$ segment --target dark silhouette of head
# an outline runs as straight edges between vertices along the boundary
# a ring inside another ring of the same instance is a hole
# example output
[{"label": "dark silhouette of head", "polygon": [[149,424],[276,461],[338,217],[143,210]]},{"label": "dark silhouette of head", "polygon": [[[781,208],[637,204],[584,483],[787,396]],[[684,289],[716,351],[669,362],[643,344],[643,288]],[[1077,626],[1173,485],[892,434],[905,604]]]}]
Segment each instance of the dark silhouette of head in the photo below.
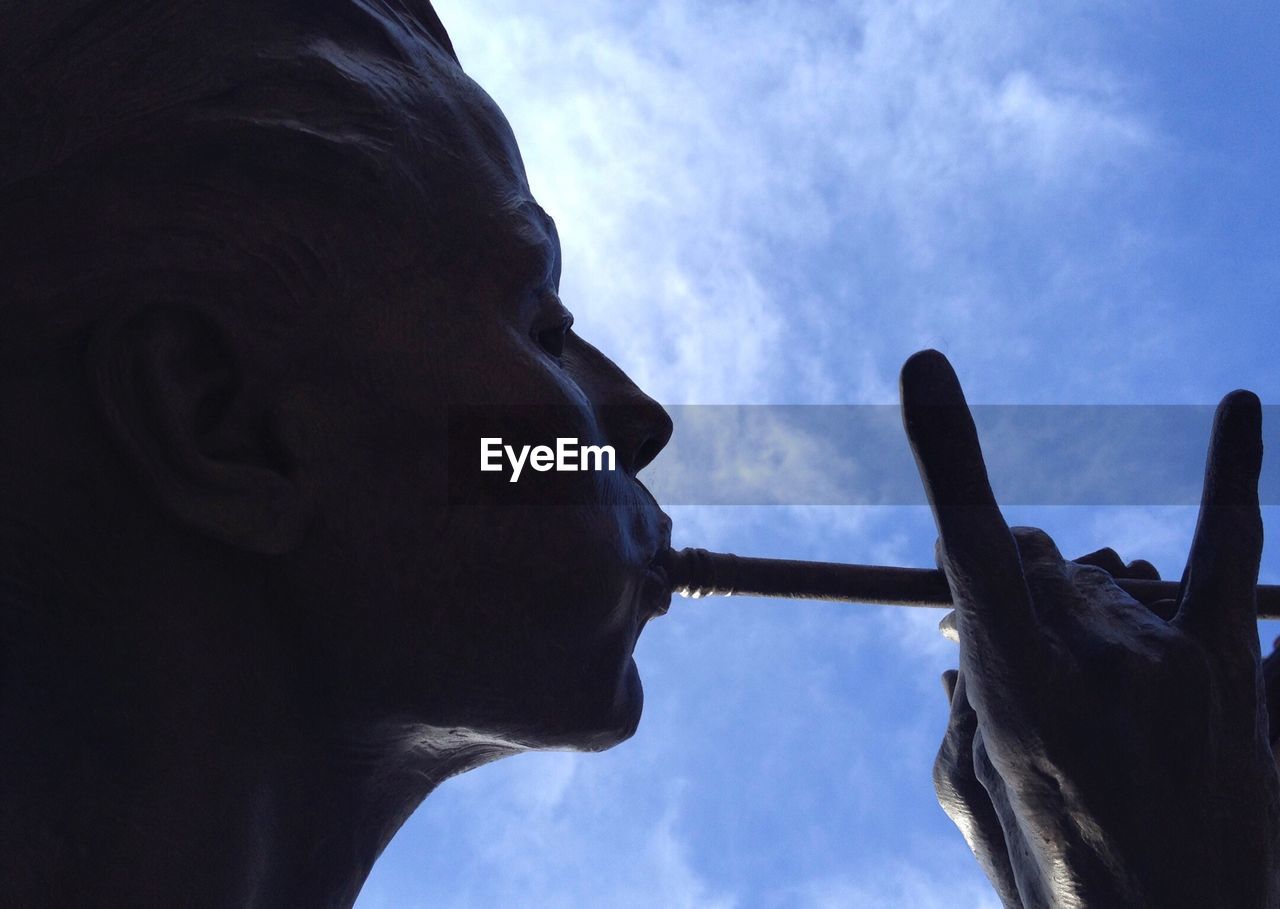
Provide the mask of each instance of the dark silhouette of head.
[{"label": "dark silhouette of head", "polygon": [[[377,853],[420,799],[445,776],[526,748],[604,749],[634,732],[642,700],[631,648],[664,595],[648,568],[669,537],[669,523],[635,476],[669,438],[668,416],[573,330],[558,293],[560,254],[554,224],[532,198],[514,138],[495,103],[463,73],[441,23],[426,0],[276,0],[4,3],[0,7],[0,579],[0,730],[7,815],[0,850],[27,858],[5,870],[19,895],[56,878],[60,894],[111,891],[172,906],[185,886],[237,905],[349,904]],[[490,434],[515,439],[566,437],[617,448],[618,470],[557,475],[532,486],[480,477],[478,438]],[[140,874],[160,841],[193,850],[174,873]],[[56,856],[33,861],[34,844],[56,843]]]}]

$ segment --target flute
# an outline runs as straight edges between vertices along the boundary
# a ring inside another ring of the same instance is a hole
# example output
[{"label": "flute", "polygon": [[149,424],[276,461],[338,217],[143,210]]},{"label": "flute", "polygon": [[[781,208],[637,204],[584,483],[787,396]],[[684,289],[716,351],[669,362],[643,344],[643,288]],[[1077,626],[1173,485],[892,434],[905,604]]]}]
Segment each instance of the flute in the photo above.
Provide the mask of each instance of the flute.
[{"label": "flute", "polygon": [[[688,547],[679,551],[668,550],[662,562],[673,591],[686,597],[729,596],[750,596],[931,607],[952,607],[952,597],[943,571],[927,569],[745,557]],[[1179,582],[1118,578],[1114,582],[1137,601],[1147,605],[1162,599],[1178,599]],[[1258,618],[1280,618],[1280,585],[1259,585],[1255,588]]]}]

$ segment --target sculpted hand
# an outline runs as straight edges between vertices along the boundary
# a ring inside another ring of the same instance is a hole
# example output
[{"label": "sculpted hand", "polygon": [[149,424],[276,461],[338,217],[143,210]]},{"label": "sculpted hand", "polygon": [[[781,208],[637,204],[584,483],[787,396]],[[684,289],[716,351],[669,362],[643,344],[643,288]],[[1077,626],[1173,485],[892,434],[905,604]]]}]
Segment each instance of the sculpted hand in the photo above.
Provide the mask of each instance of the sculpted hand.
[{"label": "sculpted hand", "polygon": [[[1004,905],[1009,909],[1052,904],[1036,877],[1023,880],[1024,886],[1032,889],[1026,902],[1019,894],[1014,865],[1026,866],[1032,860],[1027,844],[1018,836],[1011,844],[1006,842],[1001,816],[1009,816],[1011,810],[1003,782],[994,771],[978,729],[977,716],[968,700],[963,677],[958,670],[949,670],[943,674],[943,686],[951,708],[948,726],[933,768],[933,780],[940,805],[960,830]],[[1074,559],[1075,564],[1099,566],[1114,578],[1160,579],[1158,572],[1148,561],[1138,560],[1126,564],[1113,549],[1105,548]],[[941,625],[945,636],[958,641],[954,612],[947,614]],[[937,549],[939,569],[945,570],[942,547]],[[1016,862],[1009,855],[1010,844],[1018,854]],[[1012,532],[1016,535],[1025,528],[1014,528]]]},{"label": "sculpted hand", "polygon": [[[958,670],[948,670],[943,676],[943,686],[951,708],[948,726],[933,768],[933,780],[940,805],[960,830],[1004,905],[1010,909],[1051,904],[1038,879],[1033,877],[1024,880],[1023,885],[1031,890],[1026,902],[1020,895],[1014,865],[1034,864],[1027,844],[1018,836],[1011,844],[1006,841],[1001,816],[1010,816],[1009,800],[1003,782],[994,771],[978,729],[977,716],[968,700],[963,677]],[[1160,579],[1158,572],[1148,561],[1138,560],[1126,564],[1113,549],[1105,548],[1074,559],[1075,564],[1098,566],[1114,578]],[[954,611],[943,619],[942,628],[945,635],[958,641]],[[944,570],[943,549],[939,544],[937,550],[939,569]],[[1017,854],[1016,862],[1009,855],[1010,844]],[[1015,535],[1025,528],[1013,528]]]},{"label": "sculpted hand", "polygon": [[[1280,786],[1269,748],[1253,599],[1262,539],[1256,487],[1261,460],[1260,409],[1255,396],[1240,391],[1225,398],[1216,415],[1198,524],[1179,599],[1167,619],[1129,598],[1102,568],[1065,561],[1045,533],[1029,529],[1009,530],[991,493],[974,427],[955,375],[942,355],[927,351],[910,358],[901,374],[904,421],[939,529],[941,561],[955,598],[961,668],[952,699],[952,721],[940,758],[963,771],[966,748],[973,777],[944,774],[938,788],[1006,904],[1023,906],[1253,907],[1280,906]],[[989,811],[971,787],[972,778],[987,792]]]}]

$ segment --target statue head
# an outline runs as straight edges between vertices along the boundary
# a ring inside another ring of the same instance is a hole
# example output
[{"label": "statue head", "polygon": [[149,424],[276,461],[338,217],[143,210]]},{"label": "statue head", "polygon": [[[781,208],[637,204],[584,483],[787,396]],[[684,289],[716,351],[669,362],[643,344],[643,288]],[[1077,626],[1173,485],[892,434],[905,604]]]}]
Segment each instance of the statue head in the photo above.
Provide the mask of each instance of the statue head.
[{"label": "statue head", "polygon": [[[561,263],[556,227],[532,196],[514,137],[499,108],[463,71],[427,0],[236,0],[227,3],[60,0],[52,4],[5,3],[0,41],[0,362],[5,574],[38,596],[39,608],[8,606],[0,637],[10,654],[35,642],[137,668],[149,666],[308,712],[317,722],[419,724],[510,747],[605,748],[633,732],[642,697],[631,653],[644,622],[663,608],[665,591],[650,565],[669,540],[669,522],[635,475],[668,441],[669,417],[575,331],[558,291]],[[480,437],[517,443],[563,437],[616,449],[616,469],[510,478],[480,473]]]}]

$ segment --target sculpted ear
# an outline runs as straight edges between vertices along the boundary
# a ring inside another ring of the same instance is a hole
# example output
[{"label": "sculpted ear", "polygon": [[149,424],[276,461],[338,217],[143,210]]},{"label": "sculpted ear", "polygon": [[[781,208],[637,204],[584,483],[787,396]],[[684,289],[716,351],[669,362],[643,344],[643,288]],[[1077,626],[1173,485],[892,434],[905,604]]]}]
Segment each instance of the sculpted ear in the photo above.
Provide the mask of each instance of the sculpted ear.
[{"label": "sculpted ear", "polygon": [[148,493],[168,516],[191,530],[243,550],[268,555],[285,553],[297,545],[306,527],[306,503],[293,468],[297,461],[277,410],[253,388],[232,337],[215,316],[181,305],[157,305],[123,314],[96,327],[89,351],[89,380],[109,436]]}]

